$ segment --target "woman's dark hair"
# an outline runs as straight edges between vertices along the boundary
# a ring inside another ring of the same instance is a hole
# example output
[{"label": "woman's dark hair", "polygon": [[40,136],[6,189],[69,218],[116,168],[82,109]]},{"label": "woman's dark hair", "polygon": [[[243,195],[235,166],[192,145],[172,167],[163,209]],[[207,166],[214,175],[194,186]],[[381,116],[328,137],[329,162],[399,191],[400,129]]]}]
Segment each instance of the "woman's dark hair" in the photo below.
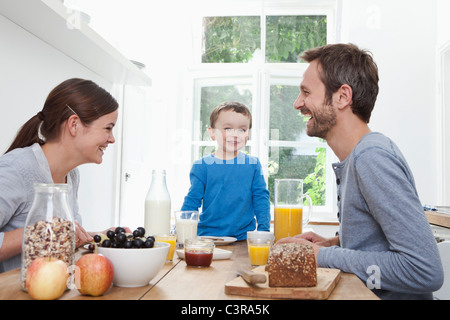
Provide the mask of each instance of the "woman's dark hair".
[{"label": "woman's dark hair", "polygon": [[73,78],[63,82],[53,89],[49,94],[45,102],[43,109],[30,119],[22,126],[11,145],[6,152],[7,153],[17,148],[21,148],[29,146],[35,143],[42,145],[47,141],[55,140],[60,137],[61,131],[61,124],[65,122],[69,117],[75,114],[78,116],[83,124],[88,125],[97,119],[118,109],[118,104],[112,95],[92,81],[83,79]]},{"label": "woman's dark hair", "polygon": [[330,105],[332,96],[342,85],[347,84],[352,88],[353,98],[351,109],[357,116],[368,124],[377,98],[379,90],[378,83],[379,79],[377,66],[369,52],[361,49],[352,44],[332,44],[321,47],[312,49],[305,52],[301,57],[307,62],[311,62],[317,59],[319,63],[319,73],[326,89],[326,93],[325,102]]}]

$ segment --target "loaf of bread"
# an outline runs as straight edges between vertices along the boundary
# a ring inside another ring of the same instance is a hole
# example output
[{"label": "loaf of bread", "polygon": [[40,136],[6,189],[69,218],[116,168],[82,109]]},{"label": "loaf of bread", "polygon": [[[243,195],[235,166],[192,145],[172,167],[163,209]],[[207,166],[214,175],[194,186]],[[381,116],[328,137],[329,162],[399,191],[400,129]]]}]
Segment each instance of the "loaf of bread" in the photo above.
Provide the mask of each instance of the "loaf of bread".
[{"label": "loaf of bread", "polygon": [[316,262],[313,248],[307,244],[293,243],[284,243],[282,244],[276,244],[272,247],[267,264],[265,269],[268,273],[269,283],[269,287],[312,287],[317,285],[317,275]]}]

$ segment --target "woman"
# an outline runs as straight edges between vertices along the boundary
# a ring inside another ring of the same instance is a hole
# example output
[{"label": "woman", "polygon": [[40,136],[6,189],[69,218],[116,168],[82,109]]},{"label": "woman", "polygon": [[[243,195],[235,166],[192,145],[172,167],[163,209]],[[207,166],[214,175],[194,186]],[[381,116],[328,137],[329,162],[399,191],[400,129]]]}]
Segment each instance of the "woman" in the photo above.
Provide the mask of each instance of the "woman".
[{"label": "woman", "polygon": [[74,215],[76,230],[76,245],[80,246],[86,242],[92,240],[92,235],[86,232],[81,226],[81,217],[78,211],[77,194],[79,183],[79,175],[78,166],[87,163],[101,163],[103,154],[108,145],[115,142],[113,134],[113,128],[118,118],[118,103],[110,94],[92,81],[80,79],[70,79],[60,84],[50,92],[42,110],[25,123],[18,133],[12,144],[4,155],[0,157],[0,273],[20,266],[23,231],[27,215],[30,210],[34,197],[34,183],[67,183],[69,187],[69,199]]}]

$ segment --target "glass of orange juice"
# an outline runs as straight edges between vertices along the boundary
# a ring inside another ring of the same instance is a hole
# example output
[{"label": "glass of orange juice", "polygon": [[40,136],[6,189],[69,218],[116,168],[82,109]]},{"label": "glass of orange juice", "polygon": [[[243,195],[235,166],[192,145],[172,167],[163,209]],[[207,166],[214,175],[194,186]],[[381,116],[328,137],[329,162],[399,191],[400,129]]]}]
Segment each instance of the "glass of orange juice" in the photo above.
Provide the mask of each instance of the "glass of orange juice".
[{"label": "glass of orange juice", "polygon": [[176,242],[177,236],[174,234],[159,234],[155,235],[155,240],[161,242],[165,242],[170,244],[170,248],[168,253],[166,261],[172,261],[173,259],[174,252],[176,247]]},{"label": "glass of orange juice", "polygon": [[[303,193],[303,180],[299,179],[275,179],[275,187],[274,220],[274,224],[275,242],[286,237],[291,237],[303,233],[303,225],[308,224],[312,211],[312,203],[310,197]],[[303,200],[305,197],[308,201],[309,205],[309,210],[304,215]]]},{"label": "glass of orange juice", "polygon": [[267,264],[271,246],[272,246],[274,239],[273,233],[266,231],[248,231],[247,234],[247,239],[248,249],[250,260],[252,266],[258,266]]}]

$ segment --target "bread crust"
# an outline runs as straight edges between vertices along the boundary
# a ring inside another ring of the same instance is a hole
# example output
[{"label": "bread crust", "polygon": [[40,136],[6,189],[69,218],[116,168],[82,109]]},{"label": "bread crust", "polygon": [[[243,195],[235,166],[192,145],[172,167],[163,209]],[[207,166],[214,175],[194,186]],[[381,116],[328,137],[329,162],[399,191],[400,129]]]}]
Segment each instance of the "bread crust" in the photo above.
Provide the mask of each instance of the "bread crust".
[{"label": "bread crust", "polygon": [[269,283],[269,287],[312,287],[317,285],[317,273],[316,262],[313,248],[307,244],[295,243],[284,243],[282,244],[276,244],[272,247],[267,264],[265,269],[268,273]]}]

